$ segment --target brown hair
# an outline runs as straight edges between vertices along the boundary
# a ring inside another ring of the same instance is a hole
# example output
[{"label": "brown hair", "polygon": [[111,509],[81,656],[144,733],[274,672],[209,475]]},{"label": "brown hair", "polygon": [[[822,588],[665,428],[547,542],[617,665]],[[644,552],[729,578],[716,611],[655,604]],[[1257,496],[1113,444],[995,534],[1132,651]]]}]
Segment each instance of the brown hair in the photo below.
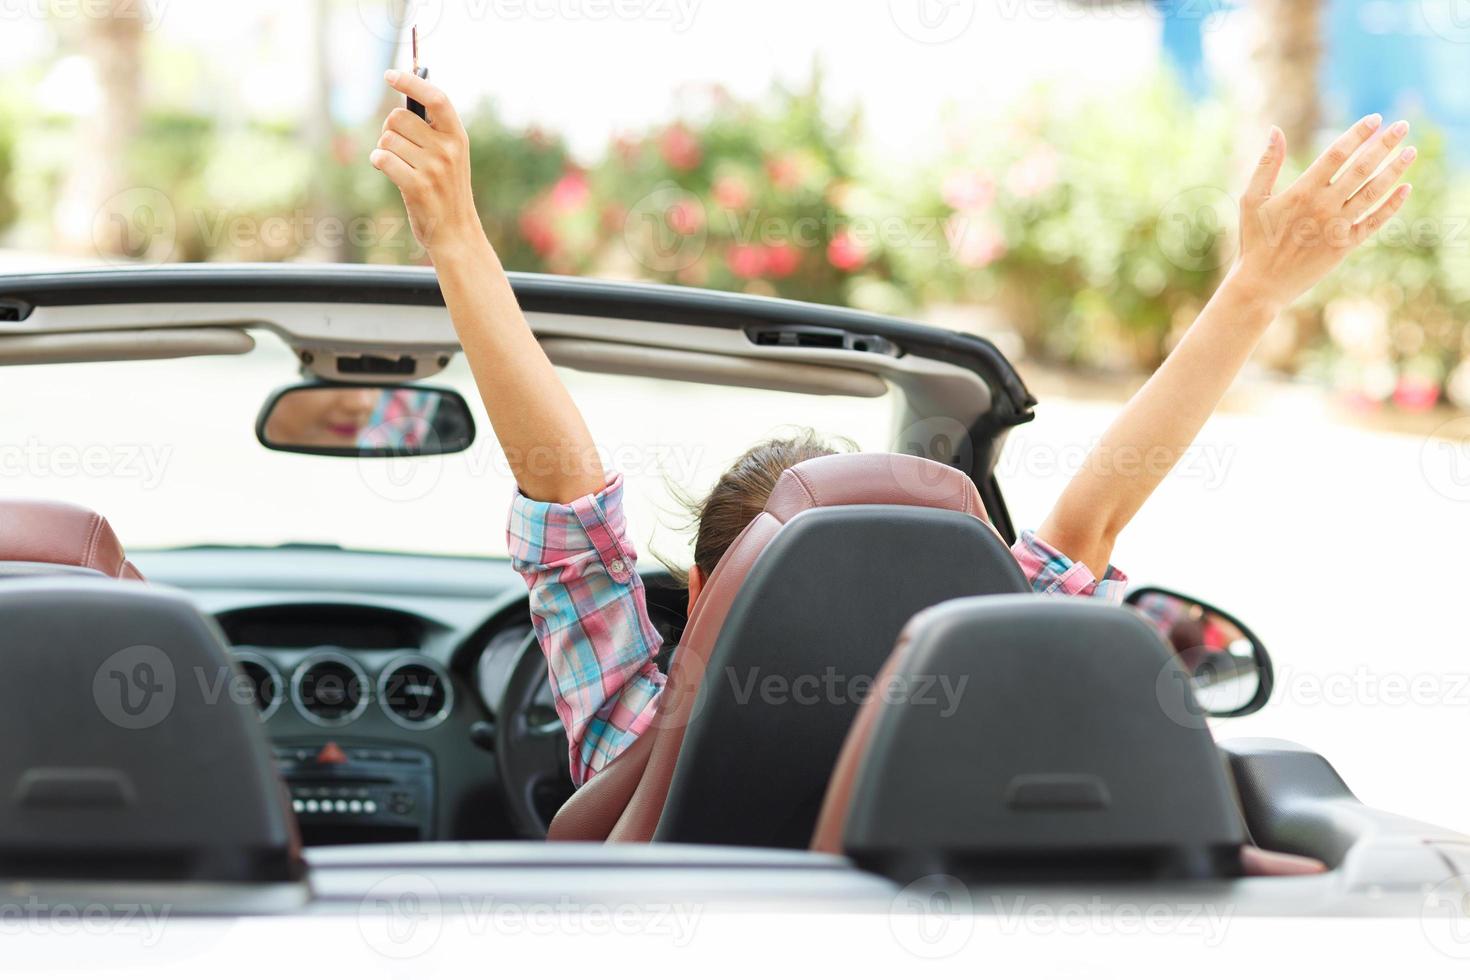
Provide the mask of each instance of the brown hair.
[{"label": "brown hair", "polygon": [[845,444],[840,449],[828,444],[810,430],[801,430],[792,437],[769,439],[749,449],[722,475],[704,498],[693,498],[676,488],[671,491],[689,518],[683,529],[694,531],[694,562],[707,579],[735,540],[762,510],[781,476],[789,469],[808,460],[856,448]]}]

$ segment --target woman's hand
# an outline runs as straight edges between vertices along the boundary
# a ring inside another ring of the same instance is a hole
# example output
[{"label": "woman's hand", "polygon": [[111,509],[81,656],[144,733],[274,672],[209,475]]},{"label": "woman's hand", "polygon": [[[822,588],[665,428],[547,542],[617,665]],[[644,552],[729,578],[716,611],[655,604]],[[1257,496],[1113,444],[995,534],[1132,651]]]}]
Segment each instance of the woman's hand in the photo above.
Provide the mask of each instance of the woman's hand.
[{"label": "woman's hand", "polygon": [[[1359,122],[1341,137],[1292,185],[1279,194],[1272,193],[1287,155],[1286,140],[1279,129],[1272,127],[1268,146],[1241,201],[1240,254],[1230,275],[1277,310],[1290,304],[1339,265],[1347,255],[1373,235],[1402,207],[1412,189],[1398,182],[1418,154],[1413,147],[1397,150],[1410,129],[1406,121],[1380,130],[1382,118],[1375,113]],[[1374,175],[1392,154],[1392,160],[1380,175]]]},{"label": "woman's hand", "polygon": [[370,155],[371,164],[386,175],[401,191],[415,237],[433,258],[436,250],[483,241],[484,235],[475,207],[471,186],[468,136],[452,104],[439,87],[410,73],[390,70],[384,76],[391,87],[425,106],[430,121],[426,122],[404,107],[395,108],[386,119],[377,145]]}]

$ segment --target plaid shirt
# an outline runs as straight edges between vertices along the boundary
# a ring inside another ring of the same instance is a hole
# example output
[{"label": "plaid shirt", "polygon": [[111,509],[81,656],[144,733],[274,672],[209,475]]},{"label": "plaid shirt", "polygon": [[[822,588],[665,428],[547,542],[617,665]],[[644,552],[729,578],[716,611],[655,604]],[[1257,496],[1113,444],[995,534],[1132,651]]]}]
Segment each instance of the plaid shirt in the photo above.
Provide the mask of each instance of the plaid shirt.
[{"label": "plaid shirt", "polygon": [[[648,729],[656,713],[666,678],[653,662],[662,640],[648,617],[644,586],[636,570],[637,554],[628,535],[622,503],[623,480],[617,475],[603,491],[566,505],[537,502],[518,494],[513,504],[508,527],[509,548],[514,567],[528,583],[534,628],[547,659],[557,711],[569,736],[572,779],[579,786],[606,766]],[[1128,580],[1111,566],[1101,580],[1027,531],[1011,549],[1033,589],[1041,594],[1089,596],[1120,603]]]}]

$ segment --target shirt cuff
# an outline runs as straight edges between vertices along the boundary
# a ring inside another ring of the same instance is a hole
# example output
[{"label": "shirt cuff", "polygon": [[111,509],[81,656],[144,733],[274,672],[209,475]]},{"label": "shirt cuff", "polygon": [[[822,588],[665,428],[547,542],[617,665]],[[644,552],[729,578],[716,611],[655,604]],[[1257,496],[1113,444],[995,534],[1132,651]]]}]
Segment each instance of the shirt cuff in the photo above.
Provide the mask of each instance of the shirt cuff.
[{"label": "shirt cuff", "polygon": [[1084,563],[1075,562],[1032,532],[1026,530],[1011,549],[1035,592],[1047,595],[1080,596],[1092,597],[1120,605],[1127,591],[1128,578],[1122,571],[1110,564],[1100,580]]},{"label": "shirt cuff", "polygon": [[518,491],[512,503],[507,532],[510,558],[518,568],[556,568],[579,560],[594,551],[614,581],[625,585],[636,573],[637,552],[627,537],[627,526],[623,506],[623,478],[615,473],[603,490],[567,504],[534,501]]}]

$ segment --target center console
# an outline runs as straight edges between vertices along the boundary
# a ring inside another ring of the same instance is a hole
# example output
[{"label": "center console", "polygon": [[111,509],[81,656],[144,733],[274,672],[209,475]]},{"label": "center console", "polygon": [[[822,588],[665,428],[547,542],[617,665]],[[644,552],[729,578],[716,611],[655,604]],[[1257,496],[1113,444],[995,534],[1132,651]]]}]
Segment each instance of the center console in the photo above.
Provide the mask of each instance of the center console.
[{"label": "center console", "polygon": [[300,826],[303,843],[308,846],[335,844],[408,842],[434,840],[435,773],[432,757],[425,751],[377,744],[340,745],[334,741],[295,741],[275,744],[276,763],[289,788],[292,808]]}]

